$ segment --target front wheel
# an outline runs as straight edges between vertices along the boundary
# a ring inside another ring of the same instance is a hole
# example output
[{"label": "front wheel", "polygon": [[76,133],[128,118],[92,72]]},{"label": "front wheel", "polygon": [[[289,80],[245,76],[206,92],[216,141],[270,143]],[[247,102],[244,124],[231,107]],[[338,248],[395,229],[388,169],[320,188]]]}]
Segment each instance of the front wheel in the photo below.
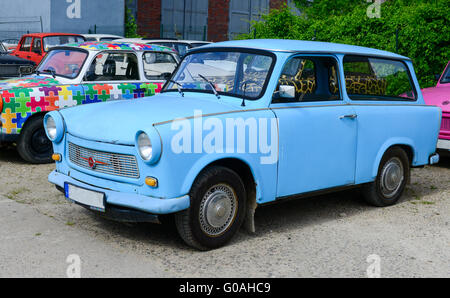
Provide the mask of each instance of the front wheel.
[{"label": "front wheel", "polygon": [[393,147],[386,152],[381,161],[376,179],[375,181],[363,187],[363,194],[367,202],[375,206],[382,207],[395,204],[400,198],[410,177],[410,166],[408,157],[404,150],[398,147]]},{"label": "front wheel", "polygon": [[53,150],[51,141],[47,138],[43,124],[43,116],[38,116],[28,120],[22,130],[17,143],[17,149],[20,156],[25,160],[31,163],[36,164],[48,163],[52,162],[52,157]]},{"label": "front wheel", "polygon": [[191,246],[201,250],[205,250],[217,248],[222,246],[230,240],[236,233],[242,224],[244,217],[246,205],[246,193],[244,185],[238,174],[228,168],[219,166],[215,166],[203,171],[195,181],[190,193],[191,205],[187,210],[175,214],[175,221],[178,232],[184,241]]}]

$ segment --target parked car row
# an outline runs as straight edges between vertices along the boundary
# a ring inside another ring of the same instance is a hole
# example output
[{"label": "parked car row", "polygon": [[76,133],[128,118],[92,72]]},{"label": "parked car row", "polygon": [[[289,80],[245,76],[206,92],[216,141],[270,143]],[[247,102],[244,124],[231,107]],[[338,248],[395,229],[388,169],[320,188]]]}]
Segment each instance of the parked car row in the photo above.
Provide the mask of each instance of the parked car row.
[{"label": "parked car row", "polygon": [[[367,201],[376,206],[390,206],[399,200],[409,180],[411,168],[437,163],[439,159],[436,149],[447,136],[447,112],[441,113],[446,100],[426,104],[420,88],[410,59],[393,53],[367,48],[329,43],[281,40],[256,40],[221,42],[197,47],[193,41],[186,52],[164,46],[167,40],[134,40],[98,41],[56,46],[50,49],[33,76],[0,82],[1,140],[16,141],[20,155],[27,160],[36,163],[54,160],[57,168],[47,177],[67,199],[103,216],[116,220],[157,222],[161,216],[173,215],[180,236],[188,245],[203,250],[225,246],[243,224],[251,231],[255,230],[253,217],[256,207],[283,200],[360,186]],[[445,70],[436,88],[445,88],[448,75]]]},{"label": "parked car row", "polygon": [[33,163],[50,162],[52,153],[51,143],[46,136],[43,127],[42,120],[46,112],[72,106],[121,99],[131,99],[153,95],[160,91],[165,81],[171,74],[179,61],[178,55],[173,49],[161,46],[129,43],[84,42],[77,44],[70,44],[53,47],[38,66],[34,75],[4,81],[0,81],[0,92],[1,128],[0,141],[16,142],[19,154],[26,160]]}]

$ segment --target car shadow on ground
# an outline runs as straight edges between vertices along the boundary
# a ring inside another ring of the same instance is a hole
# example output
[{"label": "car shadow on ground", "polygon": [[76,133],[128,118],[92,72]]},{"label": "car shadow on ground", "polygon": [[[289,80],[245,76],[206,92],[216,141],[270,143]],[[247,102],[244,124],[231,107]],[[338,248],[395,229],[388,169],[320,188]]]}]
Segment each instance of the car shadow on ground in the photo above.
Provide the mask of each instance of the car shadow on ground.
[{"label": "car shadow on ground", "polygon": [[22,164],[26,164],[26,162],[21,158],[14,145],[2,145],[4,146],[0,146],[0,161],[6,162],[10,162]]}]

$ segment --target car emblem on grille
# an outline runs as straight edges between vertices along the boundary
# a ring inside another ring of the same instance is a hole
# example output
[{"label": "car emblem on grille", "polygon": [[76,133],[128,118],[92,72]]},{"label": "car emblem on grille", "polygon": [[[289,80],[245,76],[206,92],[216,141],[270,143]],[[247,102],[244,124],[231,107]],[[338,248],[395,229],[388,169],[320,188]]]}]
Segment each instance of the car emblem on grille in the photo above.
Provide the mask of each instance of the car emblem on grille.
[{"label": "car emblem on grille", "polygon": [[109,165],[106,163],[95,160],[93,157],[86,158],[84,157],[79,157],[82,159],[88,161],[88,164],[91,169],[95,169],[97,165]]}]

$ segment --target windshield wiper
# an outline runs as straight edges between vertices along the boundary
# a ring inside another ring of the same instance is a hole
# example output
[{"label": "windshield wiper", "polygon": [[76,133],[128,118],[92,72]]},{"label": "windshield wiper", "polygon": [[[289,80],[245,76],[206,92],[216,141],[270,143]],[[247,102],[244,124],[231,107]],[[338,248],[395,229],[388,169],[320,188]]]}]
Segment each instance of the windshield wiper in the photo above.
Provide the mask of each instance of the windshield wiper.
[{"label": "windshield wiper", "polygon": [[174,80],[171,79],[168,81],[176,85],[177,87],[178,92],[180,93],[183,98],[184,96],[184,94],[182,90],[183,89],[181,84]]},{"label": "windshield wiper", "polygon": [[51,74],[53,78],[56,78],[56,72],[53,70],[47,69],[42,71],[43,72],[47,72]]},{"label": "windshield wiper", "polygon": [[204,76],[200,74],[197,75],[204,80],[209,84],[212,89],[212,90],[217,98],[220,99],[220,96],[215,88],[215,86],[206,78]]}]

